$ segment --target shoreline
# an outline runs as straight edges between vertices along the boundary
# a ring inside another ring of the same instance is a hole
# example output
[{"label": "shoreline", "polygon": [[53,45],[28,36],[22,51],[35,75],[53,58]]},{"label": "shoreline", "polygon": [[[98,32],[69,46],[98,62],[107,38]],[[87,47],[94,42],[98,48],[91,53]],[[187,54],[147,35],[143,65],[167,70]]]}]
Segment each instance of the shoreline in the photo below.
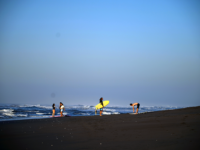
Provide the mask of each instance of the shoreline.
[{"label": "shoreline", "polygon": [[[8,118],[4,119],[6,118],[1,119],[0,117],[0,122],[5,121],[12,121],[21,120],[25,120],[34,119],[32,120],[37,119],[44,119],[49,118],[52,116],[50,115],[48,116],[44,116],[38,117],[40,116],[36,117],[12,117]],[[187,108],[189,107],[185,107],[179,108],[181,107],[173,109],[160,110],[150,111],[140,112],[140,111],[139,109],[139,114],[145,113],[149,113],[161,111],[173,110]],[[126,114],[130,114],[133,112],[129,111],[131,112],[121,113],[116,112],[118,113],[114,114],[116,113],[110,114],[103,114],[104,116],[107,115],[112,115]],[[75,115],[73,116],[73,115],[70,117],[75,117],[88,116],[98,116],[99,114],[99,113],[96,115]],[[198,107],[196,106],[191,106],[194,107]],[[59,114],[58,112],[58,114],[57,117]],[[132,111],[132,108],[131,109]]]},{"label": "shoreline", "polygon": [[[52,107],[45,105],[44,106],[37,104],[39,105],[9,105],[1,106],[0,113],[0,121],[9,120],[19,120],[30,119],[47,118],[51,116],[52,112]],[[94,116],[95,114],[95,110],[94,106],[90,105],[89,106],[85,105],[73,105],[72,107],[67,105],[66,106],[66,111],[63,113],[66,113],[66,115],[75,116]],[[125,107],[109,106],[104,109],[103,115],[121,114],[130,113],[132,112],[132,107],[129,106]],[[171,110],[175,109],[184,108],[185,107],[171,106],[142,106],[141,108],[140,106],[139,112],[147,112],[165,110]],[[58,115],[60,114],[58,109],[56,109],[56,114]]]},{"label": "shoreline", "polygon": [[200,129],[199,130],[200,122],[200,106],[170,110],[156,111],[149,113],[144,113],[135,115],[125,114],[104,115],[100,117],[99,115],[93,116],[80,116],[49,118],[36,119],[1,121],[0,124],[0,141],[2,149],[11,149],[15,148],[26,149],[95,149],[136,149],[134,148],[143,149],[160,149],[165,150],[170,149],[199,149],[200,145],[199,141]]}]

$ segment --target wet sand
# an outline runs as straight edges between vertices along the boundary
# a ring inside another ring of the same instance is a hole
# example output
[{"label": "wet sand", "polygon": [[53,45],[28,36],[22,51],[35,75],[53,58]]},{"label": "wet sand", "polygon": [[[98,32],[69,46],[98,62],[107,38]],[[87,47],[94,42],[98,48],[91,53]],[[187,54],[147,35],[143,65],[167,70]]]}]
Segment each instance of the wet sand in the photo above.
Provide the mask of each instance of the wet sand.
[{"label": "wet sand", "polygon": [[86,149],[97,150],[101,149],[106,150],[115,150],[134,149],[143,150],[147,149],[158,150],[184,150],[189,149],[196,150],[200,148],[200,105],[199,107],[195,107],[173,110],[161,111],[135,115],[126,114],[97,116],[68,117],[60,118],[36,119],[32,120],[6,121],[0,122],[0,146],[2,150],[4,149],[39,150],[37,149],[49,150],[53,149],[60,150],[73,150]]}]

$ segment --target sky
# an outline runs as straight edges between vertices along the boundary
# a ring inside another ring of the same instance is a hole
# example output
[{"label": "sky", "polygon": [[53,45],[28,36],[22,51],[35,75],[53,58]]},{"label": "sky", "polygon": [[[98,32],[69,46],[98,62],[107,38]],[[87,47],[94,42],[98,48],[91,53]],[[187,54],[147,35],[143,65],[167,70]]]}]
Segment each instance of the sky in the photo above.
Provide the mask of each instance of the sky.
[{"label": "sky", "polygon": [[109,101],[111,106],[129,106],[130,103],[138,102],[143,106],[200,106],[200,2],[195,0],[95,0],[16,0],[0,0],[0,103],[13,104],[49,104],[62,102],[66,105],[98,105],[100,96]]}]

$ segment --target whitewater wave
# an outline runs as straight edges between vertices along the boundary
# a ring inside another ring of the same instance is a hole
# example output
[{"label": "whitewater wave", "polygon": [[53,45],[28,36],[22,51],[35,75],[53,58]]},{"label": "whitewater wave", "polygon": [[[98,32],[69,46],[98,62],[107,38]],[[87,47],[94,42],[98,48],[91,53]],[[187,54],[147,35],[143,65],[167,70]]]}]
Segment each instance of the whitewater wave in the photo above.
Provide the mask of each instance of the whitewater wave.
[{"label": "whitewater wave", "polygon": [[42,106],[39,104],[35,105],[31,105],[28,104],[24,105],[19,105],[19,107],[32,107],[41,108],[48,109],[52,109],[52,106]]},{"label": "whitewater wave", "polygon": [[27,117],[29,115],[27,114],[18,114],[14,116],[21,117]]},{"label": "whitewater wave", "polygon": [[40,112],[38,111],[24,111],[27,112]]},{"label": "whitewater wave", "polygon": [[51,117],[46,115],[44,116],[38,116],[40,117],[36,116],[29,116],[32,118],[47,118]]},{"label": "whitewater wave", "polygon": [[118,112],[114,112],[111,114],[121,114]]},{"label": "whitewater wave", "polygon": [[9,112],[13,112],[15,110],[11,109],[4,109],[0,110],[0,112],[6,113]]},{"label": "whitewater wave", "polygon": [[113,113],[109,112],[102,112],[103,115],[111,115]]},{"label": "whitewater wave", "polygon": [[44,113],[37,113],[35,114],[42,115],[46,113]]}]

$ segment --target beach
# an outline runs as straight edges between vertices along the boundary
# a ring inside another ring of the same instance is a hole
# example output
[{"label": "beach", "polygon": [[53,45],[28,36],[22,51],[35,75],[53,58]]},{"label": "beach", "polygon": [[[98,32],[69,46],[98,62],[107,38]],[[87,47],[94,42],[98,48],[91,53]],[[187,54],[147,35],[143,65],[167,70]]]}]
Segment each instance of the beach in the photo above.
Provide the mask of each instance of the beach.
[{"label": "beach", "polygon": [[152,112],[134,115],[126,114],[122,114],[97,116],[84,116],[68,117],[56,118],[34,119],[10,121],[0,121],[0,139],[1,149],[13,149],[30,150],[43,149],[47,150],[56,149],[62,150],[67,149],[71,150],[88,149],[99,149],[110,150],[115,149],[119,150],[124,149],[152,149],[164,150],[191,149],[195,150],[200,148],[200,106],[196,107],[190,107],[181,109]]}]

